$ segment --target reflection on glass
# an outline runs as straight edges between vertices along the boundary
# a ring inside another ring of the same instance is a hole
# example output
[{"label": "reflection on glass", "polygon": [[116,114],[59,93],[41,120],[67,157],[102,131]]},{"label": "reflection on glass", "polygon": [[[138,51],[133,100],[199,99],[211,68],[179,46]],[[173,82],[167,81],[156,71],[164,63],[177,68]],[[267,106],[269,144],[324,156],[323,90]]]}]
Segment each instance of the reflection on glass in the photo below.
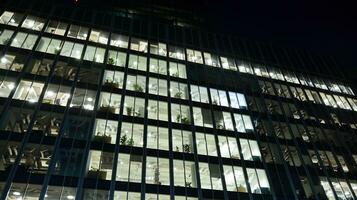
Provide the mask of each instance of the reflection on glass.
[{"label": "reflection on glass", "polygon": [[117,88],[122,88],[123,84],[124,77],[124,73],[123,72],[115,71],[106,70],[104,71],[103,86],[107,86]]},{"label": "reflection on glass", "polygon": [[199,170],[201,182],[201,187],[205,189],[209,189],[222,190],[221,173],[218,164],[204,163],[200,162],[199,165]]},{"label": "reflection on glass", "polygon": [[41,31],[43,29],[45,21],[45,19],[39,18],[40,17],[30,16],[31,15],[27,16],[22,25],[23,28],[32,29],[32,30]]},{"label": "reflection on glass", "polygon": [[126,59],[126,53],[121,52],[117,51],[109,50],[108,55],[107,64],[123,67],[125,67]]},{"label": "reflection on glass", "polygon": [[219,57],[216,55],[210,53],[204,52],[204,54],[205,64],[208,65],[215,67],[221,67],[220,60],[219,62]]},{"label": "reflection on glass", "polygon": [[107,152],[95,150],[90,150],[88,157],[89,157],[89,163],[87,175],[88,178],[100,179],[107,180],[111,180],[112,172],[113,165],[114,153]]},{"label": "reflection on glass", "polygon": [[19,85],[14,95],[14,98],[17,99],[21,100],[25,100],[31,103],[37,103],[39,99],[39,97],[42,91],[44,84],[35,82],[27,81],[22,80]]},{"label": "reflection on glass", "polygon": [[15,87],[15,80],[9,77],[4,77],[0,76],[0,97],[8,97],[10,93]]},{"label": "reflection on glass", "polygon": [[68,37],[75,38],[83,40],[87,40],[86,39],[88,35],[89,28],[81,26],[71,24],[70,28],[67,35]]},{"label": "reflection on glass", "polygon": [[166,44],[158,42],[150,42],[150,53],[153,54],[157,55],[166,56],[167,51],[166,46]]},{"label": "reflection on glass", "polygon": [[169,161],[168,159],[153,157],[147,157],[146,168],[146,183],[152,184],[163,185],[169,185],[170,183],[169,170],[170,172]]},{"label": "reflection on glass", "polygon": [[150,60],[149,71],[153,73],[164,74],[162,75],[167,75],[167,61],[163,60],[156,59],[152,58],[150,58]]},{"label": "reflection on glass", "polygon": [[44,96],[42,103],[46,103],[63,106],[66,106],[69,98],[70,98],[70,87],[62,86],[51,84],[49,84]]},{"label": "reflection on glass", "polygon": [[105,50],[104,48],[100,48],[92,46],[87,46],[86,51],[84,56],[84,60],[87,60],[96,62],[103,63],[104,59]]},{"label": "reflection on glass", "polygon": [[5,11],[0,17],[0,23],[3,24],[7,24],[13,26],[18,26],[22,19],[24,15],[22,14],[12,12],[8,11]]},{"label": "reflection on glass", "polygon": [[98,119],[96,119],[95,126],[95,130],[93,140],[99,142],[110,143],[114,144],[116,141],[117,132],[118,122],[110,120]]},{"label": "reflection on glass", "polygon": [[108,32],[96,29],[92,29],[90,33],[89,40],[90,41],[99,43],[103,44],[107,44],[108,42],[109,34]]},{"label": "reflection on glass", "polygon": [[113,33],[112,32],[111,37],[110,45],[122,48],[128,48],[128,45],[129,37],[123,35],[115,34],[117,33]]},{"label": "reflection on glass", "polygon": [[133,50],[142,52],[147,53],[148,47],[148,42],[145,40],[140,39],[136,38],[131,38],[130,49]]},{"label": "reflection on glass", "polygon": [[143,134],[144,128],[142,124],[136,124],[123,122],[122,125],[120,140],[120,145],[133,146],[142,147],[143,145]]},{"label": "reflection on glass", "polygon": [[136,182],[140,183],[141,182],[142,162],[142,156],[140,155],[129,154],[119,153],[117,168],[116,180],[119,181],[132,182]]},{"label": "reflection on glass", "polygon": [[103,92],[101,92],[99,102],[100,108],[99,106],[99,111],[111,113],[119,114],[120,105],[121,99],[121,95],[113,93]]},{"label": "reflection on glass", "polygon": [[235,166],[231,167],[233,166],[224,165],[223,167],[225,180],[226,182],[226,186],[228,191],[241,192],[247,192],[247,189],[245,180],[242,167]]},{"label": "reflection on glass", "polygon": [[63,22],[51,20],[50,21],[48,25],[45,30],[47,32],[52,34],[61,35],[63,36],[64,35],[67,28],[68,24]]},{"label": "reflection on glass", "polygon": [[70,105],[70,107],[75,108],[82,108],[88,110],[92,110],[94,109],[95,101],[95,93],[94,91],[82,89],[76,88],[76,89],[73,95],[72,101]]},{"label": "reflection on glass", "polygon": [[[191,188],[192,186],[193,188],[197,187],[196,172],[196,170],[194,162],[181,160],[175,160],[173,161],[174,169],[174,182],[175,186],[187,187]],[[175,199],[177,199],[176,196]]]},{"label": "reflection on glass", "polygon": [[188,153],[193,153],[193,142],[192,133],[188,131],[174,129],[173,128],[172,133],[173,151]]},{"label": "reflection on glass", "polygon": [[152,126],[148,126],[147,143],[147,148],[165,150],[169,150],[169,145],[168,130],[167,128]]},{"label": "reflection on glass", "polygon": [[0,30],[0,44],[5,45],[6,45],[10,44],[11,40],[10,39],[12,35],[14,32],[15,31],[4,29],[2,30]]}]

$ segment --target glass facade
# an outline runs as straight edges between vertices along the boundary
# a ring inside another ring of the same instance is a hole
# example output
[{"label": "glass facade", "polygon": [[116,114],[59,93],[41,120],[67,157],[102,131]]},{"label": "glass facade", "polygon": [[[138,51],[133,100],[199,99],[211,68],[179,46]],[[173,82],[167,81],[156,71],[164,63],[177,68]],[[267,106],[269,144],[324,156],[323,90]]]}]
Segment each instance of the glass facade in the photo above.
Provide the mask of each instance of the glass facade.
[{"label": "glass facade", "polygon": [[[88,23],[87,19],[104,13],[91,11],[79,18],[75,17],[79,12],[72,8],[65,11],[60,5],[51,7],[51,15],[43,8],[41,16],[36,10],[15,8],[10,2],[7,8],[1,7],[0,24],[0,133],[0,190],[2,199],[165,199],[187,200],[210,199],[357,199],[357,151],[355,146],[357,127],[357,99],[351,85],[346,82],[278,66],[245,60],[235,53],[208,49],[160,38],[152,33],[136,35],[136,23],[134,19],[108,15],[113,24],[131,24],[131,29],[123,25],[119,31],[115,25],[96,25],[95,21]],[[73,17],[65,18],[66,12],[71,12]],[[61,13],[56,18],[53,13]]]}]

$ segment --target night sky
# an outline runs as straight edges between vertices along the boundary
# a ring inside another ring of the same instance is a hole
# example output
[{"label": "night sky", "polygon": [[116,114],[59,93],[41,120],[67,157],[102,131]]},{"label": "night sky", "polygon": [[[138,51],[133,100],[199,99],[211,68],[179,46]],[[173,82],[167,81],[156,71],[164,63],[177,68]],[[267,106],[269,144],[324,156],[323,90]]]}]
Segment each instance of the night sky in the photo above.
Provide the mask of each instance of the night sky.
[{"label": "night sky", "polygon": [[216,4],[212,4],[212,1],[206,1],[204,14],[211,23],[212,28],[222,30],[228,33],[232,33],[243,38],[270,42],[293,48],[304,48],[325,55],[333,55],[337,58],[342,70],[347,71],[357,84],[357,56],[356,52],[357,42],[357,7],[352,2],[342,1],[336,1],[332,3],[325,1],[314,0],[306,1],[299,0],[271,1],[248,0],[244,1],[234,0],[221,0]]},{"label": "night sky", "polygon": [[[331,55],[335,56],[341,70],[345,71],[349,78],[354,80],[355,86],[357,87],[357,11],[357,4],[352,0],[338,0],[332,1],[324,0],[273,0],[269,1],[259,0],[221,0],[217,1],[209,0],[105,0],[113,2],[130,2],[131,5],[140,2],[152,4],[162,3],[169,6],[186,8],[193,10],[197,15],[205,18],[212,30],[232,34],[245,39],[267,42],[292,48],[303,48],[324,55]],[[102,1],[96,0],[78,0],[92,2],[96,5]]]}]

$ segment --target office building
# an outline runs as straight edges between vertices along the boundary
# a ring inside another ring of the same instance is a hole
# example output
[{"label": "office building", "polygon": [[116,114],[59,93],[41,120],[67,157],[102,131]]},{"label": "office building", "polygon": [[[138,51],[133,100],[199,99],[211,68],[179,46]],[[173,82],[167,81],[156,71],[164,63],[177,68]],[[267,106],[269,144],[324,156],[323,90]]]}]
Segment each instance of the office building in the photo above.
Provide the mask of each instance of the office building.
[{"label": "office building", "polygon": [[148,7],[109,1],[100,5],[77,0],[65,2],[38,0],[7,0],[0,4],[0,181],[1,199],[65,199],[103,200],[108,199],[148,200],[245,199],[275,200],[288,199],[357,199],[357,104],[356,89],[338,68],[338,64],[332,57],[245,40],[205,29],[201,18],[184,9],[152,5]]}]

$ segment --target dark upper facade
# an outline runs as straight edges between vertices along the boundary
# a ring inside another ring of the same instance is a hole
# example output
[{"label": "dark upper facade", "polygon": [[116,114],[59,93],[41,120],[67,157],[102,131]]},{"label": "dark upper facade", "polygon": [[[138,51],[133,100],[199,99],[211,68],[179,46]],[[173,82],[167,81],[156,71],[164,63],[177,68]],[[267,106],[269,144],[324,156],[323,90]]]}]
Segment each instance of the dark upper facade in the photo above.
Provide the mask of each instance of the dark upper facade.
[{"label": "dark upper facade", "polygon": [[217,199],[357,199],[357,150],[355,146],[357,127],[357,100],[353,83],[347,80],[332,57],[316,55],[304,50],[289,49],[242,39],[235,36],[221,34],[208,28],[206,19],[193,8],[205,5],[205,1],[179,3],[163,1],[148,2],[140,1],[109,1],[102,3],[91,1],[59,1],[28,0],[24,1],[5,1],[0,6],[0,189],[2,199],[174,199],[178,200]]}]

